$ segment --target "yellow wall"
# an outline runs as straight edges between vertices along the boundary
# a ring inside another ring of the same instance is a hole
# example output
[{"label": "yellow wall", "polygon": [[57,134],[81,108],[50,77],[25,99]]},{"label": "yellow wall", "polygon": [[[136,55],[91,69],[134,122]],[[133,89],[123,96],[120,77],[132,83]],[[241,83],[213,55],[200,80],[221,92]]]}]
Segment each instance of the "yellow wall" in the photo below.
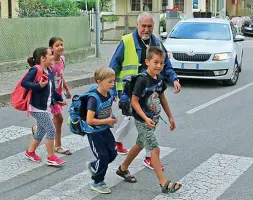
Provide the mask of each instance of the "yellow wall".
[{"label": "yellow wall", "polygon": [[232,0],[227,0],[226,4],[226,8],[229,15],[231,16],[236,15],[236,9],[237,5],[236,4],[232,4]]},{"label": "yellow wall", "polygon": [[[1,4],[1,14],[0,18],[8,18],[8,13],[9,15],[8,8],[8,0],[0,0]],[[12,0],[12,16],[13,18],[18,17],[17,8],[18,10],[18,0]]]},{"label": "yellow wall", "polygon": [[116,15],[126,15],[127,13],[127,0],[116,0]]},{"label": "yellow wall", "polygon": [[228,0],[226,1],[227,3],[227,11],[230,16],[236,16],[244,14],[242,13],[243,9],[242,4],[242,0],[238,0],[237,4],[232,4],[232,0]]}]

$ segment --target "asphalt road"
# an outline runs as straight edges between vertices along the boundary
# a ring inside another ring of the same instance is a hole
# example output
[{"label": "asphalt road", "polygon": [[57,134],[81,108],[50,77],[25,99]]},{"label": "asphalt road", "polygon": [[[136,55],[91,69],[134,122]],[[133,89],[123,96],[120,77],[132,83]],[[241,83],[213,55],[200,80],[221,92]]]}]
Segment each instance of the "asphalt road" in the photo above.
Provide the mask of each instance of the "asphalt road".
[{"label": "asphalt road", "polygon": [[[37,165],[26,160],[23,155],[29,143],[30,136],[29,131],[34,121],[32,117],[27,118],[24,113],[14,110],[10,107],[0,108],[0,200],[42,199],[47,200],[59,199],[130,200],[174,199],[187,200],[210,200],[214,199],[223,200],[253,200],[252,186],[253,172],[253,122],[253,100],[253,76],[252,59],[253,40],[245,42],[243,66],[237,85],[232,87],[224,87],[221,83],[214,81],[197,81],[181,80],[182,90],[179,94],[174,94],[172,86],[167,90],[166,94],[174,115],[178,127],[174,132],[170,132],[167,125],[161,121],[157,129],[157,137],[162,150],[162,161],[165,165],[164,171],[168,178],[183,183],[182,189],[176,194],[161,195],[157,179],[152,171],[142,166],[143,154],[134,162],[130,171],[135,172],[138,183],[130,184],[123,181],[115,175],[116,169],[124,157],[119,155],[115,162],[111,164],[106,181],[113,191],[108,195],[100,195],[90,191],[87,185],[90,181],[84,166],[84,161],[92,159],[92,155],[85,138],[71,135],[68,131],[65,119],[63,132],[65,146],[69,146],[74,151],[73,155],[63,157],[69,162],[63,167],[57,168],[49,167],[44,163]],[[125,145],[129,148],[133,145],[137,134],[134,127],[125,140]],[[73,89],[73,93],[79,93],[87,91],[88,86]],[[120,112],[114,105],[114,111],[117,117],[121,120]],[[40,155],[46,155],[45,150],[41,149]],[[67,108],[63,116],[67,119]],[[166,119],[165,115],[161,115]],[[25,127],[29,129],[20,128]]]}]

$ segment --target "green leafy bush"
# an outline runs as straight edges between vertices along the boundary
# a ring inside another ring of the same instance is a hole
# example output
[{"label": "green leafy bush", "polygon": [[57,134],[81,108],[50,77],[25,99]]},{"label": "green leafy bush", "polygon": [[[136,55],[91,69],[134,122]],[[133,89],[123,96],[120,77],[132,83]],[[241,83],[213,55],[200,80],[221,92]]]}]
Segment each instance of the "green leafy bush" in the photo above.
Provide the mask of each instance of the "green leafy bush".
[{"label": "green leafy bush", "polygon": [[19,17],[61,17],[74,16],[78,16],[80,15],[80,11],[78,7],[78,3],[76,1],[68,0],[61,0],[63,1],[55,0],[20,0],[19,3],[19,7],[18,14],[19,12]]},{"label": "green leafy bush", "polygon": [[112,22],[120,20],[119,19],[119,17],[114,15],[104,15],[103,17],[103,21],[108,22]]}]

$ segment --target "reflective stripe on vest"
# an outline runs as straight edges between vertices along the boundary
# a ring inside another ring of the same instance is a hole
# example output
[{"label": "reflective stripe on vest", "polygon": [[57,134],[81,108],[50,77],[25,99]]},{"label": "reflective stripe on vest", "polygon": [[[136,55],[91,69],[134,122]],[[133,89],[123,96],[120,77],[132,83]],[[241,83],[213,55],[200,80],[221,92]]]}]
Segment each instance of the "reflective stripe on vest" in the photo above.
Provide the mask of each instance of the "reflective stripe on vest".
[{"label": "reflective stripe on vest", "polygon": [[[124,44],[124,60],[122,64],[122,68],[116,78],[116,86],[117,90],[123,90],[123,83],[122,81],[125,76],[129,75],[133,75],[138,74],[138,69],[141,64],[139,62],[138,54],[137,54],[133,36],[133,34],[132,33],[122,36],[122,40]],[[162,50],[162,45],[160,42],[160,47]]]}]

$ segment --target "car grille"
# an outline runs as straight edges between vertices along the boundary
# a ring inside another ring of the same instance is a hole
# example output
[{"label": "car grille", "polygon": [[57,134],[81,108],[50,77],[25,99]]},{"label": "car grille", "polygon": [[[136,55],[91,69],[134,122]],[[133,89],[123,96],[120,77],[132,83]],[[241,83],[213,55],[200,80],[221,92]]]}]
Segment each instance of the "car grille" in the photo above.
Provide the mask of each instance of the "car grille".
[{"label": "car grille", "polygon": [[187,69],[174,69],[177,74],[177,75],[192,76],[209,76],[207,77],[215,76],[212,70],[203,70]]},{"label": "car grille", "polygon": [[204,62],[208,60],[210,58],[211,54],[196,54],[192,56],[190,56],[185,53],[173,53],[173,57],[175,60],[182,61],[191,61],[196,62],[194,61],[200,62]]}]

